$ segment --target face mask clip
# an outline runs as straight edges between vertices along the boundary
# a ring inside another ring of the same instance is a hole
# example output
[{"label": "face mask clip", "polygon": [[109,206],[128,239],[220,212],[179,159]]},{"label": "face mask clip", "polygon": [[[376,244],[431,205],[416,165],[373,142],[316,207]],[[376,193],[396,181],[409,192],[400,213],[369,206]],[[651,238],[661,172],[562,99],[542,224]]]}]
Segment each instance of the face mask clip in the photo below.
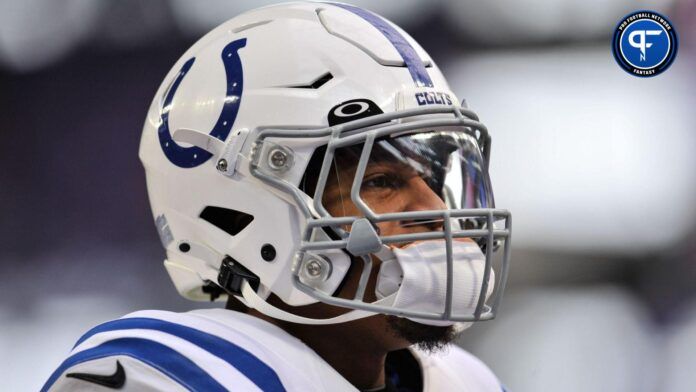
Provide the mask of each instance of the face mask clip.
[{"label": "face mask clip", "polygon": [[348,239],[346,250],[356,257],[363,256],[378,252],[382,247],[382,242],[376,229],[368,219],[364,218],[356,219],[352,224],[351,229]]}]

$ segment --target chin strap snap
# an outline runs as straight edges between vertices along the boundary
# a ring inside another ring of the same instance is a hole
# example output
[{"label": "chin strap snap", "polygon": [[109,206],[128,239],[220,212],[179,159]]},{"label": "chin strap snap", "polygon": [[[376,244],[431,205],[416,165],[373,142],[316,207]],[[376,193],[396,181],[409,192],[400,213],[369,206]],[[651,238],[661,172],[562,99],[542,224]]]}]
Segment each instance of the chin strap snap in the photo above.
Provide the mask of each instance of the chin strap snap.
[{"label": "chin strap snap", "polygon": [[255,291],[258,288],[260,281],[259,277],[242,265],[236,262],[231,257],[227,256],[222,261],[218,276],[218,283],[224,290],[233,295],[238,295],[242,294],[242,284],[248,281]]}]

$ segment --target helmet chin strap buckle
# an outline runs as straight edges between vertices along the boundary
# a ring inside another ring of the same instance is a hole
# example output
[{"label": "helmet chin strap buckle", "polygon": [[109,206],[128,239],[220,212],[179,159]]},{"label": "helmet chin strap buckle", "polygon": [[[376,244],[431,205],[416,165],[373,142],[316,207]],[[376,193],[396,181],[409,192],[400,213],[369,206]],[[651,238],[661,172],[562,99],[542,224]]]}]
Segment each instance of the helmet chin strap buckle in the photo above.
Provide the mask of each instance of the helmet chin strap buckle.
[{"label": "helmet chin strap buckle", "polygon": [[244,128],[235,131],[229,136],[229,140],[225,142],[209,134],[193,129],[181,128],[174,131],[172,135],[173,140],[178,143],[188,143],[200,148],[212,154],[216,160],[216,168],[224,175],[229,177],[233,176],[236,171],[237,158],[243,146],[248,134],[248,129]]},{"label": "helmet chin strap buckle", "polygon": [[242,286],[245,281],[247,281],[254,291],[258,290],[260,280],[258,276],[234,260],[232,257],[227,256],[223,259],[218,276],[218,284],[229,293],[233,295],[242,295]]}]

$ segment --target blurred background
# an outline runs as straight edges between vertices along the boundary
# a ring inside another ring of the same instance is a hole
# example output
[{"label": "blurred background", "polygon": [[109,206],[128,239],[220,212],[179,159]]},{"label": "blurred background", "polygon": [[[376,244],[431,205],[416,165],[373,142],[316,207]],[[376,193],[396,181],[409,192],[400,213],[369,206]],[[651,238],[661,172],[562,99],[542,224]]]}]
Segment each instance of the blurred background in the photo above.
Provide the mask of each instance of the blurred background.
[{"label": "blurred background", "polygon": [[[396,22],[415,37],[443,69],[458,97],[465,98],[491,130],[494,139],[491,170],[498,206],[512,210],[514,219],[512,268],[506,299],[497,319],[471,327],[458,343],[486,362],[511,391],[691,391],[696,383],[696,132],[693,122],[695,95],[696,0],[569,0],[547,1],[523,0],[385,0],[377,2],[353,1]],[[182,53],[209,29],[245,10],[272,3],[266,1],[0,0],[0,390],[38,390],[81,334],[95,324],[139,309],[154,308],[183,311],[202,306],[179,298],[161,263],[164,257],[150,213],[142,168],[136,154],[147,107],[166,73]],[[680,37],[679,54],[670,69],[655,78],[635,78],[618,67],[611,53],[610,42],[615,25],[625,14],[640,9],[656,10],[671,19]]]}]

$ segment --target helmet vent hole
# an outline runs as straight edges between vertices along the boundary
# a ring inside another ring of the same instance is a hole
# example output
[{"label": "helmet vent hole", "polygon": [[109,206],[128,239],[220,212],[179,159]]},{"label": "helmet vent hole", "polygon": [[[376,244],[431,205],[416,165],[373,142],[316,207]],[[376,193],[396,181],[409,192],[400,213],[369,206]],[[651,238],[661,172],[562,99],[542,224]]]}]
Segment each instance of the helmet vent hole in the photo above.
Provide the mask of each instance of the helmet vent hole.
[{"label": "helmet vent hole", "polygon": [[270,244],[264,244],[261,249],[261,255],[264,260],[268,262],[272,261],[275,259],[276,255],[276,251],[274,247]]},{"label": "helmet vent hole", "polygon": [[183,242],[179,244],[179,250],[184,253],[185,253],[189,252],[191,248],[189,243]]},{"label": "helmet vent hole", "polygon": [[333,79],[333,75],[329,72],[328,72],[318,77],[315,81],[310,84],[306,85],[302,85],[290,86],[289,87],[295,88],[314,89],[318,89],[332,79]]},{"label": "helmet vent hole", "polygon": [[236,210],[219,207],[206,206],[200,214],[199,217],[229,234],[233,236],[236,235],[249,225],[253,221],[254,217],[251,215]]},{"label": "helmet vent hole", "polygon": [[312,83],[309,87],[313,89],[318,89],[332,79],[333,79],[333,75],[329,72],[326,73]]}]

